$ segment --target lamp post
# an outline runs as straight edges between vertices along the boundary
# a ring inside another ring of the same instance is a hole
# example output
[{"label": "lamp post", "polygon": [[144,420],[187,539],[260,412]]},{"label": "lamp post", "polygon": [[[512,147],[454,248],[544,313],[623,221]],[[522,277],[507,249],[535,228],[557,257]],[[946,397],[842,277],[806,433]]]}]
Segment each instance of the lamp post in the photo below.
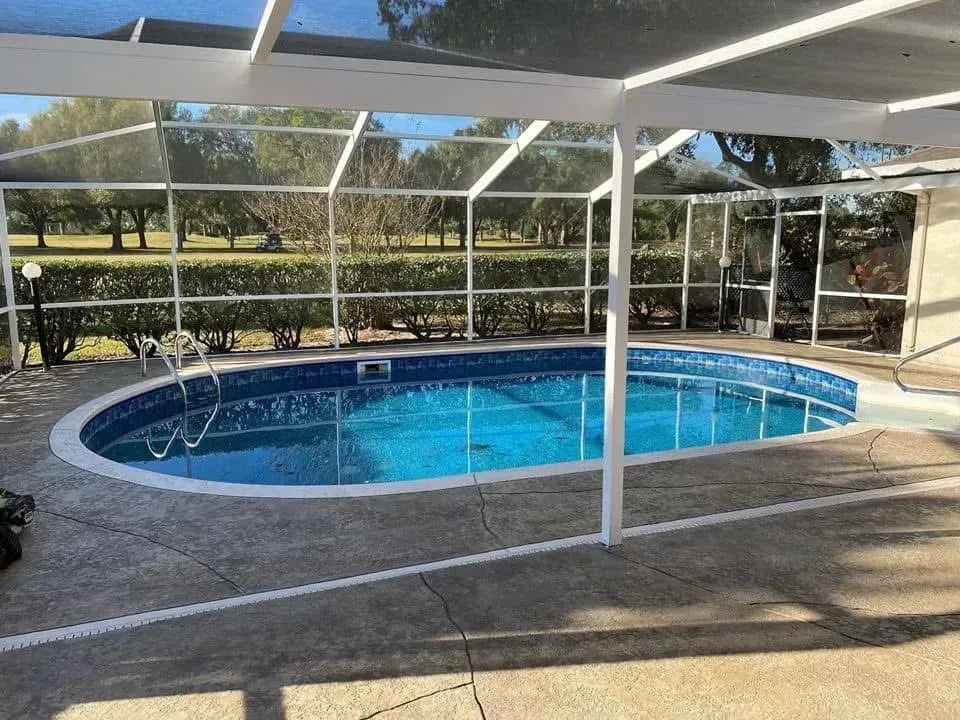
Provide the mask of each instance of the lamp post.
[{"label": "lamp post", "polygon": [[27,262],[22,268],[22,274],[30,283],[33,298],[35,322],[40,349],[43,371],[50,371],[50,365],[48,358],[44,324],[41,302],[40,285],[39,280],[42,274],[42,268],[36,262]]},{"label": "lamp post", "polygon": [[725,328],[726,324],[726,318],[728,294],[728,285],[729,273],[732,263],[732,259],[729,255],[725,254],[719,259],[720,273],[720,303],[718,311],[718,332],[722,332]]}]

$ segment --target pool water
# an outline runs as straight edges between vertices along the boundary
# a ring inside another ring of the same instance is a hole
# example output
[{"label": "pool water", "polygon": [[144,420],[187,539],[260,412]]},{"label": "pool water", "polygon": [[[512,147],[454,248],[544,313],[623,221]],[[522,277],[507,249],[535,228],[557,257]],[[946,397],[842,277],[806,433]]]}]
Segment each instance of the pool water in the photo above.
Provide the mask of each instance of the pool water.
[{"label": "pool water", "polygon": [[[237,401],[222,405],[196,448],[190,450],[178,436],[163,459],[153,457],[147,447],[148,436],[155,452],[161,452],[182,420],[179,416],[130,432],[99,451],[104,457],[141,469],[204,480],[263,485],[323,485],[387,483],[601,458],[603,437],[603,373],[538,373],[515,376],[441,382],[362,386],[338,390],[297,391]],[[625,452],[630,455],[816,432],[853,421],[853,417],[840,409],[782,391],[731,381],[639,372],[628,376]],[[214,408],[192,408],[185,434],[193,444],[201,436]]]}]

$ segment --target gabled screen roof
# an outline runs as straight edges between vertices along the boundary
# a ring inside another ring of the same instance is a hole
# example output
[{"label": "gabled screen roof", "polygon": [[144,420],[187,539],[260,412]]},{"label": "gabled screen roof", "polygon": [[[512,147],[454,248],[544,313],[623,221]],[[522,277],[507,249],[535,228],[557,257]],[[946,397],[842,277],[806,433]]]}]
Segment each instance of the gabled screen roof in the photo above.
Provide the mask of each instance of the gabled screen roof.
[{"label": "gabled screen roof", "polygon": [[[272,52],[492,68],[506,68],[616,79],[621,79],[851,4],[852,0],[669,0],[514,0],[296,0],[284,21]],[[960,54],[960,1],[942,0],[913,10],[870,21],[786,48],[685,77],[676,82],[708,87],[882,102],[958,90],[956,70]],[[163,44],[250,50],[266,0],[219,0],[215,2],[120,0],[98,3],[84,0],[5,0],[0,18],[0,33],[66,35]]]}]

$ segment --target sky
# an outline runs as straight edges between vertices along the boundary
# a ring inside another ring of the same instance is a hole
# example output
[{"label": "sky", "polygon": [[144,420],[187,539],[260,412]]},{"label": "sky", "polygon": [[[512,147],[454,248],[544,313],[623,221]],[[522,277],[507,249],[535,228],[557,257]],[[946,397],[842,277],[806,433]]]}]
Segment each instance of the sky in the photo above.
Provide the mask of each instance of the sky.
[{"label": "sky", "polygon": [[[4,0],[0,16],[0,32],[37,34],[82,35],[99,34],[136,20],[142,16],[160,19],[178,20],[247,27],[257,27],[266,0],[104,0]],[[380,26],[376,0],[296,0],[284,26],[285,30],[310,33],[381,39],[386,37],[386,31]]]}]

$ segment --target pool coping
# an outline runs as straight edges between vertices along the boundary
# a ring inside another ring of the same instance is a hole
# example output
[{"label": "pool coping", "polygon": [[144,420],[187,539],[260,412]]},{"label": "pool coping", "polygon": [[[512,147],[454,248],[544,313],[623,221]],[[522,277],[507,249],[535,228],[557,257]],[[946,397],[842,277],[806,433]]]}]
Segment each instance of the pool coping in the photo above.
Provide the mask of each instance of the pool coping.
[{"label": "pool coping", "polygon": [[[429,479],[346,485],[258,485],[194,479],[131,467],[102,457],[85,446],[80,439],[81,429],[98,414],[112,406],[141,394],[171,384],[170,377],[158,377],[129,385],[93,399],[70,412],[56,423],[49,436],[50,448],[54,455],[79,469],[99,475],[157,489],[237,497],[306,499],[359,497],[418,492],[601,470],[602,459],[558,463],[444,476]],[[678,460],[721,455],[823,441],[860,434],[875,426],[862,422],[859,415],[861,389],[882,382],[845,369],[838,369],[821,362],[746,351],[734,351],[664,343],[629,342],[629,347],[734,356],[771,361],[789,366],[819,370],[858,384],[857,420],[844,426],[814,433],[624,456],[624,465],[630,467]],[[255,368],[309,364],[328,361],[346,361],[371,357],[370,351],[340,352],[324,357],[281,358],[238,363],[217,369],[220,374],[242,372]],[[466,354],[477,352],[517,351],[549,348],[606,347],[602,340],[572,339],[567,343],[530,343],[490,346],[474,351],[461,348],[436,348],[430,355]],[[200,365],[182,371],[183,379],[201,377],[208,371]],[[409,348],[404,352],[390,352],[391,356],[423,354],[423,348]]]}]

